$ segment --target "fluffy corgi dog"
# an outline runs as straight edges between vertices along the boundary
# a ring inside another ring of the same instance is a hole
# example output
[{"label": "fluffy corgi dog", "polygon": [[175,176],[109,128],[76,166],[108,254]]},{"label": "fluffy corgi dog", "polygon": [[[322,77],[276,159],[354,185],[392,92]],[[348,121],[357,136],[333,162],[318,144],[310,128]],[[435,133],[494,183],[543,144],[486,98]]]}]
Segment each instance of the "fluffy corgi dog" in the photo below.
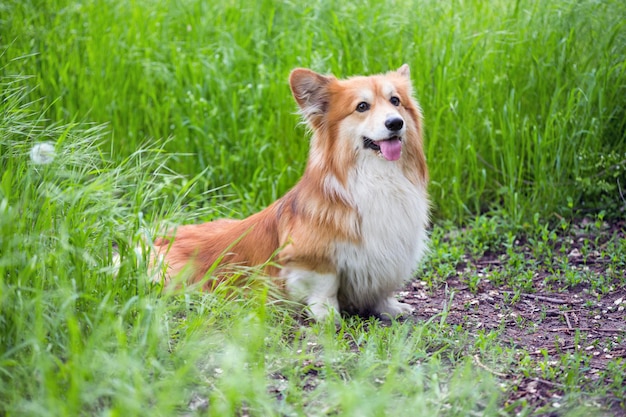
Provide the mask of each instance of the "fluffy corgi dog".
[{"label": "fluffy corgi dog", "polygon": [[411,307],[397,300],[393,295],[412,275],[426,249],[429,206],[427,191],[428,174],[422,143],[422,117],[418,103],[413,97],[409,68],[406,64],[397,70],[385,74],[341,80],[300,68],[292,71],[289,78],[290,87],[302,114],[312,131],[308,162],[302,178],[287,194],[260,212],[242,220],[219,220],[203,224],[181,226],[170,236],[156,239],[151,261],[163,260],[166,282],[182,272],[191,283],[201,281],[210,269],[213,278],[204,284],[207,288],[218,283],[235,268],[264,265],[265,272],[292,299],[306,304],[313,318],[320,320],[332,313],[337,316],[342,311],[352,314],[388,316],[394,317],[411,311]]}]

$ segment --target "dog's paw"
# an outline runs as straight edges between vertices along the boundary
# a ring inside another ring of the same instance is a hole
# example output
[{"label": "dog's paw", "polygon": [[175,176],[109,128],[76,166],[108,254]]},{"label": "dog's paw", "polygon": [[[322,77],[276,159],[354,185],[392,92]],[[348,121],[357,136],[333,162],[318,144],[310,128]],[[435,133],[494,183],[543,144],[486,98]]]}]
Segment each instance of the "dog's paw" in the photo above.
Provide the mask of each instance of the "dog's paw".
[{"label": "dog's paw", "polygon": [[402,303],[393,297],[389,297],[380,302],[377,308],[377,313],[385,317],[391,318],[395,318],[399,316],[410,315],[415,310],[412,306],[406,303]]},{"label": "dog's paw", "polygon": [[338,304],[336,300],[326,300],[326,302],[319,302],[313,303],[308,305],[308,311],[311,318],[317,322],[321,322],[330,319],[334,320],[335,322],[339,322],[341,316],[339,312]]}]

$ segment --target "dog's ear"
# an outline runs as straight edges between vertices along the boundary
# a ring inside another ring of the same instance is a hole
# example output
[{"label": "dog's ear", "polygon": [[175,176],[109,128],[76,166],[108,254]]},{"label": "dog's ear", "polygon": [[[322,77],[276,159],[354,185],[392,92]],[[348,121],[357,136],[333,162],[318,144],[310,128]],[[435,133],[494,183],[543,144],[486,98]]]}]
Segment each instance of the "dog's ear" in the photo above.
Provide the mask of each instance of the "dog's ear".
[{"label": "dog's ear", "polygon": [[405,63],[397,70],[397,73],[404,77],[408,79],[410,79],[410,70],[409,65]]},{"label": "dog's ear", "polygon": [[298,68],[292,71],[289,78],[290,86],[294,97],[300,108],[302,113],[310,122],[315,123],[328,109],[329,100],[328,85],[335,78],[331,76],[324,76],[308,69]]}]

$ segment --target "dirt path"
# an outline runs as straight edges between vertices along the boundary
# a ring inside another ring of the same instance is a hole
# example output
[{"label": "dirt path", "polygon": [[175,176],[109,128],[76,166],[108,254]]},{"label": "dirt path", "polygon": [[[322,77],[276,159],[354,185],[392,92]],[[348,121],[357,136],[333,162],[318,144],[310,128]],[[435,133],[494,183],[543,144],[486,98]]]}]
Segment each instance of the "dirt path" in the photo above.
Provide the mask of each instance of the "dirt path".
[{"label": "dirt path", "polygon": [[[624,399],[624,386],[619,393],[621,381],[607,380],[607,371],[617,360],[626,361],[626,273],[623,267],[625,259],[612,258],[604,250],[609,242],[622,242],[626,237],[626,223],[620,222],[612,225],[605,225],[591,233],[585,225],[573,228],[553,243],[554,254],[560,254],[561,268],[554,268],[554,259],[533,259],[533,244],[527,241],[518,242],[517,252],[522,253],[531,271],[532,283],[521,290],[506,284],[510,266],[506,251],[491,248],[478,257],[466,255],[456,267],[456,276],[445,277],[441,284],[433,286],[423,281],[412,282],[401,295],[404,301],[415,306],[417,319],[424,320],[442,314],[448,324],[461,326],[472,335],[499,330],[499,343],[518,349],[520,358],[529,356],[538,363],[546,363],[561,371],[553,378],[541,376],[541,371],[524,377],[517,369],[490,369],[476,357],[475,362],[512,385],[507,402],[522,400],[539,407],[564,394],[566,387],[558,380],[572,364],[563,358],[568,355],[581,361],[577,366],[585,367],[583,384],[608,384],[606,398],[600,400],[618,415],[626,415],[626,411],[617,404]],[[574,285],[562,285],[568,279],[566,275],[581,271],[588,280]],[[495,276],[505,284],[495,285],[491,280]],[[607,282],[600,293],[596,282]],[[562,265],[565,258],[567,265]]]}]

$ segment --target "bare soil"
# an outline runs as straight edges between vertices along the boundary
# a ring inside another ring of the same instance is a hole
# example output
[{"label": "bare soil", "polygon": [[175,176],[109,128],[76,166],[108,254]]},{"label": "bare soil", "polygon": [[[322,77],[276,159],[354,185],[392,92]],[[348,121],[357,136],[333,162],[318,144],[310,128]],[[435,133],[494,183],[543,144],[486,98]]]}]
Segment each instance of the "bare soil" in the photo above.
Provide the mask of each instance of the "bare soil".
[{"label": "bare soil", "polygon": [[[615,381],[607,380],[607,369],[615,360],[626,360],[626,287],[622,278],[617,285],[611,283],[608,289],[600,294],[588,281],[572,286],[555,286],[553,282],[560,282],[548,260],[527,259],[534,269],[532,287],[520,292],[506,286],[495,285],[487,278],[495,272],[506,273],[506,251],[491,250],[478,257],[465,256],[457,268],[456,276],[446,277],[441,284],[434,287],[422,281],[415,281],[409,284],[401,294],[402,300],[414,306],[417,320],[426,320],[439,314],[451,325],[459,326],[476,336],[480,332],[499,331],[499,342],[520,352],[518,356],[530,356],[558,367],[563,365],[562,356],[575,353],[584,358],[585,377],[580,388],[584,393],[585,385],[610,384]],[[601,249],[610,239],[624,239],[626,235],[626,222],[618,222],[591,233],[583,225],[557,241],[556,246],[568,245],[554,250],[566,254],[572,270],[581,269],[589,276],[602,276],[610,263]],[[543,377],[541,371],[525,376],[514,366],[504,370],[483,364],[480,358],[475,356],[475,364],[490,371],[509,384],[507,403],[527,403],[539,409],[547,404],[553,404],[567,392],[566,387],[555,378]],[[595,399],[608,408],[611,415],[626,416],[625,391],[624,387],[610,390],[604,398]],[[520,249],[531,257],[530,243],[521,241]],[[470,288],[468,284],[477,274],[486,277]],[[558,414],[548,412],[545,416]],[[626,273],[623,269],[617,275]]]}]

